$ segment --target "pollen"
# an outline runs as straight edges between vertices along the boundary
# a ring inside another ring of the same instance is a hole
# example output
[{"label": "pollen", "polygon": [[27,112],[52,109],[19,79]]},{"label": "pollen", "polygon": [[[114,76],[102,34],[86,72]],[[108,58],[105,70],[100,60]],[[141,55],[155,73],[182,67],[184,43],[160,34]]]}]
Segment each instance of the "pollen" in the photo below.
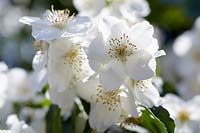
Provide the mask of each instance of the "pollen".
[{"label": "pollen", "polygon": [[97,93],[95,97],[96,102],[99,103],[104,104],[102,105],[106,106],[109,111],[115,111],[118,106],[119,106],[120,102],[120,95],[119,95],[121,91],[118,89],[119,90],[108,91],[104,90],[100,85],[97,88]]},{"label": "pollen", "polygon": [[149,84],[149,80],[142,80],[134,81],[133,79],[134,85],[137,89],[138,88],[143,92],[147,91],[145,90],[148,89]]},{"label": "pollen", "polygon": [[38,51],[42,51],[42,52],[48,49],[48,43],[42,40],[38,41],[34,41],[32,42],[32,46]]},{"label": "pollen", "polygon": [[121,37],[117,38],[112,38],[109,40],[108,51],[109,52],[107,52],[110,57],[115,58],[119,61],[124,62],[128,61],[127,60],[127,57],[131,56],[137,48],[134,44],[130,42],[128,35],[124,34]]},{"label": "pollen", "polygon": [[193,59],[198,62],[200,63],[200,50],[195,51],[192,55]]},{"label": "pollen", "polygon": [[47,12],[46,17],[49,22],[53,25],[61,29],[63,29],[65,26],[66,22],[67,22],[72,19],[74,15],[70,16],[70,11],[68,9],[62,10],[54,10],[54,6],[52,4],[51,9],[52,10],[47,10]]},{"label": "pollen", "polygon": [[65,55],[64,57],[65,61],[64,63],[68,63],[72,68],[72,69],[78,73],[82,72],[83,68],[83,64],[86,60],[85,53],[84,54],[84,50],[80,45],[76,45],[70,49]]},{"label": "pollen", "polygon": [[178,115],[178,119],[179,118],[181,122],[185,122],[185,121],[189,120],[189,112],[185,110],[181,110]]}]

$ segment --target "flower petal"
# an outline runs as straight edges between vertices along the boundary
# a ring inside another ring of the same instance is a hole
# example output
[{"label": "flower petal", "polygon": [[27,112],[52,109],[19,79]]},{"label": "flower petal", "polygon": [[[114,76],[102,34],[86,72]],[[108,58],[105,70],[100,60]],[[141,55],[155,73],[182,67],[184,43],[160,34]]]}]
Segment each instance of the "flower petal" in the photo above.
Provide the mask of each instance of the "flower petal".
[{"label": "flower petal", "polygon": [[176,118],[177,117],[180,110],[184,107],[185,107],[185,104],[183,100],[177,96],[172,94],[168,94],[164,96],[163,99],[162,106],[168,110],[170,114],[170,115],[172,118]]},{"label": "flower petal", "polygon": [[132,99],[130,96],[126,97],[128,96],[124,97],[126,96],[122,96],[120,100],[121,100],[121,104],[122,108],[127,114],[132,116],[133,117],[137,117],[135,118],[139,117],[138,110],[137,112],[137,107],[135,103],[135,99]]},{"label": "flower petal", "polygon": [[121,21],[115,24],[111,27],[111,34],[109,38],[118,38],[122,36],[123,34],[128,33],[128,28],[127,24],[123,21]]},{"label": "flower petal", "polygon": [[190,112],[190,119],[196,121],[200,121],[200,115],[199,111],[196,110],[200,110],[200,95],[198,95],[196,96],[187,102],[188,108],[188,109]]},{"label": "flower petal", "polygon": [[40,18],[34,17],[25,16],[21,18],[20,17],[19,22],[29,25],[32,25],[32,23],[37,21],[41,19]]},{"label": "flower petal", "polygon": [[37,40],[43,40],[47,41],[56,39],[61,38],[61,30],[53,26],[49,26],[47,23],[43,22],[41,23],[43,24],[39,25],[37,23],[33,25],[32,26],[32,36]]},{"label": "flower petal", "polygon": [[66,113],[69,113],[72,109],[74,104],[74,100],[75,96],[76,96],[74,92],[68,89],[65,90],[61,92],[59,92],[56,90],[52,88],[49,89],[50,98],[52,102],[53,103],[58,105],[58,106],[66,111]]},{"label": "flower petal", "polygon": [[148,107],[159,106],[159,105],[161,102],[161,98],[158,91],[153,85],[150,80],[144,80],[142,81],[136,81],[137,83],[134,87],[134,91],[137,101],[140,101],[138,102]]},{"label": "flower petal", "polygon": [[91,102],[92,100],[91,98],[92,96],[97,94],[97,88],[99,84],[99,82],[97,78],[92,78],[94,79],[91,79],[84,83],[82,82],[77,83],[77,87],[76,91],[79,96],[88,102]]},{"label": "flower petal", "polygon": [[87,52],[88,58],[90,62],[92,69],[98,71],[98,70],[100,66],[100,64],[103,64],[107,62],[108,61],[108,57],[106,53],[105,42],[104,43],[102,35],[103,34],[99,33],[96,38],[92,41],[90,46],[89,47]]},{"label": "flower petal", "polygon": [[111,27],[115,24],[120,22],[120,20],[115,17],[110,16],[104,17],[102,21],[101,20],[98,26],[99,31],[103,34],[104,41],[105,40],[107,40],[109,36],[112,32],[111,31]]},{"label": "flower petal", "polygon": [[91,26],[91,21],[89,17],[78,17],[80,16],[76,17],[67,24],[66,32],[63,33],[62,37],[69,37],[67,33],[68,32],[74,34],[72,35],[76,34],[85,33]]},{"label": "flower petal", "polygon": [[137,80],[142,80],[150,78],[154,76],[154,69],[153,71],[149,65],[149,62],[152,58],[152,56],[147,52],[143,50],[139,50],[135,52],[134,53],[134,54],[128,58],[128,60],[126,64],[127,73],[132,79]]},{"label": "flower petal", "polygon": [[121,85],[122,85],[124,81],[123,76],[122,78],[120,74],[119,76],[117,72],[112,69],[114,68],[109,67],[111,68],[106,69],[108,70],[103,70],[99,72],[99,80],[102,85],[103,88],[107,90],[114,90],[119,89]]},{"label": "flower petal", "polygon": [[35,55],[33,59],[32,64],[34,70],[38,71],[45,67],[47,64],[47,57],[48,59],[47,54],[48,56],[47,51],[45,52],[38,51]]},{"label": "flower petal", "polygon": [[51,88],[56,90],[59,91],[64,91],[64,90],[69,88],[70,82],[73,76],[73,74],[70,66],[68,65],[70,64],[65,63],[64,59],[64,55],[66,51],[67,53],[67,44],[66,46],[62,46],[62,42],[61,44],[57,43],[58,44],[54,45],[53,44],[49,46],[49,53],[47,69],[48,71],[48,81]]},{"label": "flower petal", "polygon": [[150,23],[146,21],[142,21],[144,22],[138,23],[132,26],[129,34],[131,39],[132,39],[132,43],[134,43],[137,47],[139,49],[144,49],[148,48],[151,43],[153,38],[153,34],[154,30],[152,25],[148,24]]},{"label": "flower petal", "polygon": [[115,108],[115,111],[111,110],[110,112],[108,109],[105,105],[98,103],[96,104],[91,104],[91,108],[89,116],[89,122],[90,126],[98,132],[102,132],[106,130],[108,128],[113,124],[116,123],[120,116],[121,110],[118,105],[118,108]]}]

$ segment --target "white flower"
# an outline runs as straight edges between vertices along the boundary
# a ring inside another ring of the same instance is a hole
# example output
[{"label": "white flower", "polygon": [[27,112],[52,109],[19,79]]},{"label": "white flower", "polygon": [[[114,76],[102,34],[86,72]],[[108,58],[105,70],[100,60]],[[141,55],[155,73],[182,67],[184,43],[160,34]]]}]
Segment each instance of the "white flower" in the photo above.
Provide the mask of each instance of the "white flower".
[{"label": "white flower", "polygon": [[80,15],[94,16],[98,14],[106,5],[106,1],[104,0],[73,0],[73,3],[76,8],[79,12]]},{"label": "white flower", "polygon": [[48,65],[47,64],[48,71],[49,83],[51,87],[57,89],[55,90],[61,91],[65,90],[71,84],[69,83],[73,81],[73,79],[78,80],[82,80],[93,74],[89,66],[88,62],[87,57],[82,46],[72,42],[74,41],[69,39],[65,38],[67,39],[63,39],[52,41],[49,48]]},{"label": "white flower", "polygon": [[9,127],[9,130],[3,131],[3,133],[34,133],[36,132],[23,121],[19,121],[16,115],[14,114],[9,116],[8,117],[6,123]]},{"label": "white flower", "polygon": [[45,41],[39,40],[41,41],[33,41],[33,45],[32,43],[33,46],[37,51],[34,57],[33,58],[32,62],[32,66],[34,70],[35,71],[39,71],[47,66],[48,58],[48,53],[49,43],[48,43]]},{"label": "white flower", "polygon": [[0,95],[1,93],[0,98],[0,122],[3,127],[3,125],[7,117],[12,111],[12,106],[10,101],[8,101],[9,95],[7,94],[9,81],[7,74],[8,70],[9,71],[8,67],[4,62],[0,62]]},{"label": "white flower", "polygon": [[95,16],[96,16],[106,11],[109,15],[112,15],[120,18],[124,18],[131,22],[137,22],[139,18],[147,16],[150,12],[150,9],[147,1],[145,0],[100,0],[102,1],[96,0],[73,0],[73,2],[80,15]]},{"label": "white flower", "polygon": [[26,107],[22,109],[20,113],[20,118],[21,118],[25,120],[29,119],[27,120],[29,120],[29,125],[36,131],[34,132],[41,133],[45,133],[46,129],[45,116],[47,112],[47,108],[38,109],[34,109],[27,107]]},{"label": "white flower", "polygon": [[194,28],[189,31],[187,31],[178,37],[175,41],[173,45],[173,49],[175,54],[179,57],[179,63],[177,63],[177,70],[179,75],[187,78],[190,78],[197,73],[199,73],[200,71],[200,49],[199,40],[200,42],[199,36],[200,30],[198,27],[199,24],[200,26],[200,23],[197,18],[196,22],[196,26],[195,24]]},{"label": "white flower", "polygon": [[0,62],[0,95],[1,93],[0,100],[0,108],[2,108],[3,107],[5,103],[7,98],[6,91],[8,87],[8,79],[6,73],[6,72],[8,69],[7,65],[3,62]]},{"label": "white flower", "polygon": [[136,103],[141,104],[147,107],[159,106],[161,103],[161,98],[157,89],[152,83],[152,80],[150,79],[146,80],[129,80],[127,85],[129,85],[124,87],[130,87],[128,88],[132,91],[128,93],[132,93],[135,99],[133,99]]},{"label": "white flower", "polygon": [[165,54],[164,51],[157,51],[158,47],[157,40],[153,36],[153,28],[148,22],[144,22],[138,23],[129,28],[122,20],[112,25],[112,24],[106,27],[111,29],[105,29],[106,33],[99,33],[97,37],[92,41],[88,49],[88,57],[91,68],[99,74],[100,78],[100,82],[104,88],[108,88],[112,90],[120,87],[124,83],[125,78],[130,77],[135,80],[142,80],[147,79],[153,77],[155,72],[156,66],[155,57],[161,56],[161,55]]},{"label": "white flower", "polygon": [[199,111],[198,111],[200,108],[199,104],[200,106],[199,100],[200,102],[200,96],[197,96],[192,99],[188,101],[185,101],[180,98],[177,96],[171,94],[167,94],[163,99],[163,107],[166,108],[169,112],[171,117],[175,120],[176,126],[175,131],[176,133],[180,133],[184,132],[191,133],[197,132],[199,131],[200,115]]},{"label": "white flower", "polygon": [[152,82],[153,85],[155,86],[159,93],[162,93],[163,89],[162,87],[164,82],[163,83],[163,79],[160,77],[153,77]]},{"label": "white flower", "polygon": [[8,70],[8,67],[4,62],[0,62],[0,72],[4,72]]},{"label": "white flower", "polygon": [[142,20],[142,17],[144,17],[148,15],[149,15],[150,11],[149,5],[147,1],[145,0],[113,0],[111,4],[112,8],[112,14],[116,16],[119,16],[120,18],[124,18],[128,20],[129,22],[134,23],[135,23]]},{"label": "white flower", "polygon": [[125,1],[121,7],[121,13],[122,13],[124,17],[133,17],[135,15],[137,17],[144,17],[148,15],[149,15],[150,11],[149,5],[147,1],[145,0],[123,0]]},{"label": "white flower", "polygon": [[200,94],[200,74],[196,75],[198,74],[195,75],[189,79],[188,78],[186,79],[181,79],[183,80],[178,83],[177,84],[177,90],[180,95],[185,99],[189,99],[195,96]]},{"label": "white flower", "polygon": [[47,64],[48,72],[48,80],[50,88],[50,97],[53,102],[59,105],[59,107],[64,108],[64,109],[69,111],[72,107],[74,102],[73,102],[76,95],[76,91],[75,90],[77,81],[81,81],[87,79],[87,77],[93,74],[93,73],[89,66],[88,62],[87,57],[82,46],[73,42],[72,40],[66,38],[64,39],[63,39],[52,41],[49,47],[48,60],[48,66]]},{"label": "white flower", "polygon": [[89,123],[92,128],[98,132],[103,132],[113,124],[119,122],[121,118],[120,118],[123,113],[125,113],[127,118],[129,116],[138,117],[138,114],[137,109],[135,103],[132,103],[132,99],[128,99],[128,97],[124,94],[122,89],[119,89],[110,91],[103,89],[98,80],[98,78],[91,78],[90,80],[84,83],[79,83],[79,88],[78,86],[77,91],[78,95],[90,103],[91,107],[89,115]]},{"label": "white flower", "polygon": [[12,68],[14,69],[10,69],[7,74],[8,79],[12,79],[9,82],[7,91],[6,92],[8,96],[8,99],[12,101],[23,101],[30,100],[35,94],[36,90],[34,90],[29,86],[28,85],[28,74],[24,69],[18,68]]},{"label": "white flower", "polygon": [[199,20],[200,18],[198,18],[195,23],[194,27],[190,30],[185,32],[176,39],[173,45],[173,50],[176,55],[177,60],[175,64],[175,68],[177,76],[179,76],[181,80],[180,81],[178,84],[178,90],[179,92],[183,97],[188,99],[189,98],[193,97],[195,95],[200,94],[200,48],[199,42],[200,42],[199,36],[200,32],[200,22]]},{"label": "white flower", "polygon": [[52,40],[64,37],[69,37],[82,33],[86,32],[90,27],[91,26],[91,22],[89,18],[87,17],[81,17],[69,16],[69,10],[65,9],[66,10],[54,10],[53,5],[51,9],[52,10],[47,10],[44,15],[44,18],[42,19],[35,17],[28,17],[26,16],[21,18],[19,21],[25,24],[31,25],[32,27],[32,36],[37,40]]}]

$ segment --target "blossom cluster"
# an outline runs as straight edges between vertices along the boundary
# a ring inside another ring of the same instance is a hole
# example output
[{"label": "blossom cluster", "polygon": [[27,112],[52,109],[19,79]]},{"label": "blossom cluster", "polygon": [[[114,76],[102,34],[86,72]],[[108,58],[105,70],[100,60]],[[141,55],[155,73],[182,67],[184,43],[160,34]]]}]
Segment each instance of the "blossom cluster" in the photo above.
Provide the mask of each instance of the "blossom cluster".
[{"label": "blossom cluster", "polygon": [[[52,5],[50,9],[46,10],[41,18],[37,17],[24,16],[18,21],[32,27],[33,46],[37,51],[34,56],[32,62],[33,72],[28,72],[20,68],[15,68],[9,69],[5,63],[0,62],[0,81],[3,81],[1,85],[0,110],[5,113],[4,117],[8,117],[6,122],[8,129],[0,132],[11,133],[32,133],[39,132],[43,133],[45,129],[44,119],[48,107],[34,110],[27,108],[20,110],[21,118],[27,119],[31,116],[31,121],[28,126],[25,121],[20,121],[14,113],[13,105],[18,105],[18,103],[30,104],[45,102],[49,102],[58,106],[61,110],[61,115],[68,120],[74,109],[75,105],[78,105],[80,110],[84,112],[84,116],[88,119],[90,127],[97,132],[103,132],[114,125],[118,126],[123,124],[123,122],[130,118],[141,118],[143,110],[155,107],[162,106],[168,110],[171,118],[174,120],[176,125],[175,132],[179,133],[184,132],[194,132],[199,130],[198,123],[200,120],[200,113],[196,112],[200,107],[200,96],[196,96],[188,101],[184,101],[180,97],[170,94],[161,97],[163,83],[161,78],[156,77],[157,63],[158,58],[166,54],[164,50],[159,50],[158,40],[155,36],[155,28],[144,18],[151,12],[147,0],[73,0],[74,5],[78,11],[78,14],[71,13],[68,9],[58,10]],[[177,84],[178,88],[184,88],[185,86],[198,89],[199,85],[190,87],[194,84],[194,77],[199,80],[199,62],[200,58],[198,46],[195,41],[198,42],[199,26],[197,23],[194,30],[185,33],[175,41],[174,50],[180,58],[185,57],[183,60],[178,60],[183,69],[176,70],[183,79]],[[148,132],[147,129],[138,126],[134,126],[130,129],[139,132]],[[88,114],[82,104],[82,100],[90,104],[90,110]],[[182,96],[185,94],[190,98],[196,95],[196,91],[191,93],[185,93],[179,89]],[[46,88],[44,96],[39,94]],[[195,59],[189,64],[185,59],[190,60]],[[181,49],[183,43],[187,49]],[[3,118],[0,122],[4,122],[7,118]],[[189,66],[191,71],[186,70]],[[180,68],[180,66],[176,67],[172,69]],[[190,90],[186,87],[185,90]]]},{"label": "blossom cluster", "polygon": [[[36,39],[33,45],[39,49],[33,60],[33,67],[35,71],[39,71],[45,68],[47,69],[47,73],[49,88],[49,93],[51,101],[66,112],[70,112],[73,107],[75,98],[80,97],[90,103],[91,107],[89,115],[89,122],[91,127],[97,131],[104,131],[113,124],[131,116],[136,118],[140,116],[140,112],[137,107],[141,104],[148,107],[158,106],[161,99],[157,90],[151,82],[151,78],[155,76],[156,64],[155,58],[165,54],[164,51],[158,51],[158,45],[157,40],[153,37],[154,29],[152,25],[148,22],[139,18],[147,14],[146,7],[140,11],[133,9],[128,3],[135,5],[139,4],[142,8],[146,3],[137,3],[129,1],[125,2],[121,1],[117,2],[112,1],[108,6],[103,2],[101,11],[95,11],[96,9],[87,10],[83,9],[77,16],[71,15],[67,9],[61,10],[55,10],[53,6],[46,11],[43,18],[29,17],[23,17],[18,21],[32,26],[32,36]],[[78,5],[82,2],[75,1],[75,5],[83,7],[88,6],[87,2],[83,2],[87,5]],[[124,18],[130,15],[135,17],[135,22]],[[124,11],[126,6],[130,6],[130,11]],[[87,11],[92,13],[91,16],[83,16],[90,15]],[[99,4],[97,1],[94,4]],[[95,6],[89,6],[93,8]],[[126,12],[127,14],[121,14]],[[123,113],[123,119],[121,117]]]}]

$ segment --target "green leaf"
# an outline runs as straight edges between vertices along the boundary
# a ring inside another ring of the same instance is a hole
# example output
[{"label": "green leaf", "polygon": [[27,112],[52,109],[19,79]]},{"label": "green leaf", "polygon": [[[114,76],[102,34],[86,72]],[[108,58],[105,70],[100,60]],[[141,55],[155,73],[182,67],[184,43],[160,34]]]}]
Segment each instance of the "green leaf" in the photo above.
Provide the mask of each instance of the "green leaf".
[{"label": "green leaf", "polygon": [[62,133],[62,126],[60,114],[61,111],[58,106],[54,105],[51,105],[51,106],[47,114],[46,118],[46,122],[47,126],[46,125],[47,131],[46,129],[47,133]]},{"label": "green leaf", "polygon": [[168,93],[170,93],[178,95],[177,91],[176,90],[176,86],[175,88],[174,84],[169,81],[165,81],[163,85],[163,91],[161,95],[162,96],[163,96]]},{"label": "green leaf", "polygon": [[166,126],[151,112],[152,111],[146,108],[145,109],[145,110],[140,111],[142,112],[142,116],[140,118],[140,123],[139,125],[149,130],[150,132],[155,133],[168,133]]},{"label": "green leaf", "polygon": [[175,125],[174,120],[170,118],[168,111],[161,106],[157,107],[155,107],[151,108],[151,110],[157,118],[159,118],[162,123],[164,123],[167,129],[168,133],[174,133]]}]

